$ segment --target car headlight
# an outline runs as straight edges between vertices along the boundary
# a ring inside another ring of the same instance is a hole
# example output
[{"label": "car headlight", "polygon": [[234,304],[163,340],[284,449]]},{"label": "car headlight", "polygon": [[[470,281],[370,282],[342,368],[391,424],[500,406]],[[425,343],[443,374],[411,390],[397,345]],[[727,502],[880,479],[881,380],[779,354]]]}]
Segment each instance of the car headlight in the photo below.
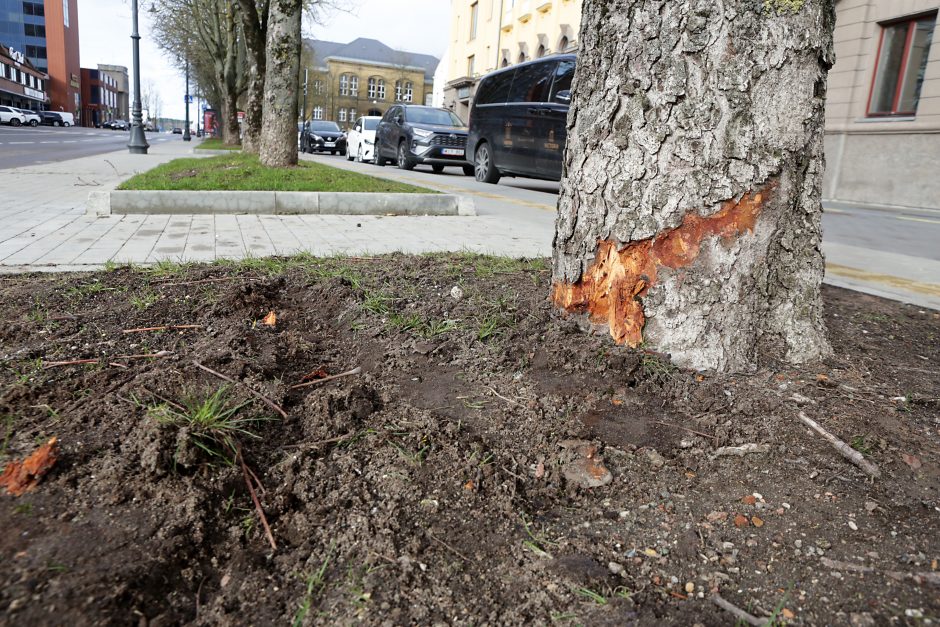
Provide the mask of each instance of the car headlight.
[{"label": "car headlight", "polygon": [[348,136],[344,133],[342,133],[338,139],[342,139],[345,140],[347,137]]},{"label": "car headlight", "polygon": [[430,138],[434,133],[431,131],[415,128],[413,131],[415,138],[421,140],[426,140]]},{"label": "car headlight", "polygon": [[323,138],[320,136],[315,134],[312,136],[314,141],[323,141]]}]

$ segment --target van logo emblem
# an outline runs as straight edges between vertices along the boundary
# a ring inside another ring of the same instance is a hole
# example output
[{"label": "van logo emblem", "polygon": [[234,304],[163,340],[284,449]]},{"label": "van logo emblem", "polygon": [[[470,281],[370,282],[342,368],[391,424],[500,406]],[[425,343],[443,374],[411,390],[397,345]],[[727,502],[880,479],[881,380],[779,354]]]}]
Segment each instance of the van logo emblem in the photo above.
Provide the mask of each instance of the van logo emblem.
[{"label": "van logo emblem", "polygon": [[456,134],[450,134],[449,137],[450,139],[454,140],[458,139],[457,138]]}]

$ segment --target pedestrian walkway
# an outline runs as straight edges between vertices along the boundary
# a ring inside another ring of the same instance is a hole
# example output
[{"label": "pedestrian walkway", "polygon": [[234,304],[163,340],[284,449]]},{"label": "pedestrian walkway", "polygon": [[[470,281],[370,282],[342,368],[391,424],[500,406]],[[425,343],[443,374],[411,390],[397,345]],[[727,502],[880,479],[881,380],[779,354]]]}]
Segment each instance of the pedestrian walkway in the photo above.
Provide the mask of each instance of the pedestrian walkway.
[{"label": "pedestrian walkway", "polygon": [[[50,164],[0,170],[0,272],[95,270],[107,263],[151,264],[160,261],[209,261],[307,252],[316,255],[369,255],[395,252],[416,253],[447,251],[467,251],[517,257],[548,257],[552,251],[554,218],[553,195],[497,186],[480,186],[461,177],[413,178],[421,175],[389,169],[368,172],[449,192],[469,194],[476,200],[480,215],[458,217],[199,215],[134,215],[97,217],[85,216],[85,204],[89,191],[110,190],[134,174],[178,157],[192,156],[192,145],[181,142],[164,142],[152,147],[149,155],[131,155],[124,151]],[[826,240],[822,246],[827,256],[827,283],[940,310],[940,261],[932,258],[869,249]],[[356,165],[335,158],[329,164],[351,169]]]}]

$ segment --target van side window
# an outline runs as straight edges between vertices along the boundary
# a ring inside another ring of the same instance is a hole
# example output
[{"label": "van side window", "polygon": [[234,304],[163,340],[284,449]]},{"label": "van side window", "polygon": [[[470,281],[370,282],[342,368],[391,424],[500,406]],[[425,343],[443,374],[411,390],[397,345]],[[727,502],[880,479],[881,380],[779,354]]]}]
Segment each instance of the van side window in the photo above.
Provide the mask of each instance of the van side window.
[{"label": "van side window", "polygon": [[575,69],[575,61],[567,60],[559,63],[555,73],[554,82],[552,88],[550,101],[554,102],[558,93],[562,91],[570,91]]},{"label": "van side window", "polygon": [[479,105],[496,103],[501,104],[506,102],[508,98],[510,88],[515,72],[510,70],[496,75],[485,81],[479,88],[474,102]]},{"label": "van side window", "polygon": [[547,102],[557,62],[547,62],[545,63],[535,63],[518,68],[510,92],[508,101],[516,103],[525,102],[538,103]]}]

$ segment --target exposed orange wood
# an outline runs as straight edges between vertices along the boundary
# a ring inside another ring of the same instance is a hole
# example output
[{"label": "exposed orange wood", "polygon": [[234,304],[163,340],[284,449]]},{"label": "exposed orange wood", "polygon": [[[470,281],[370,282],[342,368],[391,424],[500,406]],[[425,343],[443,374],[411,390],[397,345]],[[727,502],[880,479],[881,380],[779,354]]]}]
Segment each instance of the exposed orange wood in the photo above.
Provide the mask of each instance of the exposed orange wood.
[{"label": "exposed orange wood", "polygon": [[552,301],[559,307],[571,313],[587,314],[593,324],[608,324],[614,342],[635,347],[642,343],[645,318],[642,298],[656,282],[659,268],[677,269],[691,265],[699,255],[702,241],[710,237],[717,237],[727,240],[754,229],[759,214],[777,185],[773,180],[761,190],[744,195],[739,201],[727,201],[718,212],[705,218],[691,211],[678,227],[662,232],[650,239],[632,242],[619,249],[615,241],[599,240],[594,262],[576,283],[554,283]]}]

